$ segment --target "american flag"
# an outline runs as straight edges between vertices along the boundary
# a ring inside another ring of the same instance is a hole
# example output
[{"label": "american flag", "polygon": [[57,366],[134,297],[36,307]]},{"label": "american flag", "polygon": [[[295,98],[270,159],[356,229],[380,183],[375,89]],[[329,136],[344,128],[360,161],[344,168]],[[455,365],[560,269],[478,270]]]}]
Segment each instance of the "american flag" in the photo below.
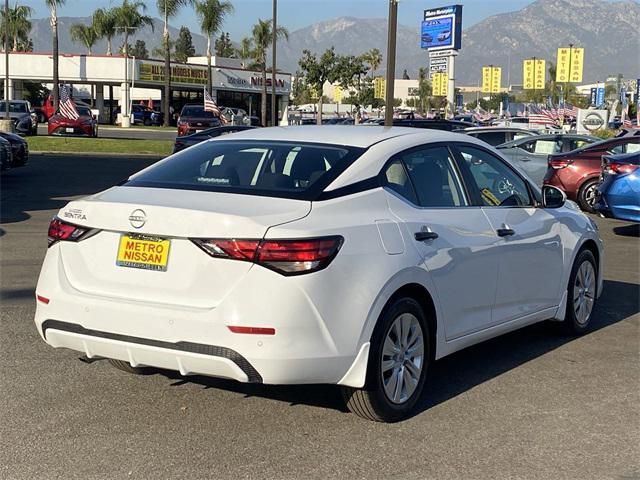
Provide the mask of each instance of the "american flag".
[{"label": "american flag", "polygon": [[73,120],[77,120],[79,118],[79,114],[73,101],[70,96],[68,87],[65,85],[60,85],[60,98],[59,109],[61,114],[65,117]]},{"label": "american flag", "polygon": [[530,124],[547,125],[554,125],[557,123],[558,113],[556,109],[549,110],[549,109],[535,105],[529,105],[529,114],[528,116]]},{"label": "american flag", "polygon": [[207,111],[213,112],[216,116],[220,117],[221,113],[218,107],[213,99],[205,87],[204,92],[204,110]]}]

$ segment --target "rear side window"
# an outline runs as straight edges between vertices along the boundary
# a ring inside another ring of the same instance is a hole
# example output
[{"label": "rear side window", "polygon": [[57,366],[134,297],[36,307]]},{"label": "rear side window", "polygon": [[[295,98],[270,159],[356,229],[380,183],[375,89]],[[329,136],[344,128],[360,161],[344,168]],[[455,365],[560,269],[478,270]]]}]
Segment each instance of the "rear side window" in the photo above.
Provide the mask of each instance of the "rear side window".
[{"label": "rear side window", "polygon": [[505,132],[482,132],[474,135],[479,139],[493,146],[496,146],[506,142]]},{"label": "rear side window", "polygon": [[340,173],[362,153],[364,149],[325,145],[282,142],[236,141],[229,140],[204,142],[172,156],[131,179],[125,186],[140,186],[197,190],[208,190],[303,199],[313,199]]},{"label": "rear side window", "polygon": [[430,147],[414,150],[400,155],[399,159],[389,165],[385,173],[388,186],[415,204],[424,207],[453,207],[467,205],[463,190],[456,171],[453,165],[453,161],[446,147]]}]

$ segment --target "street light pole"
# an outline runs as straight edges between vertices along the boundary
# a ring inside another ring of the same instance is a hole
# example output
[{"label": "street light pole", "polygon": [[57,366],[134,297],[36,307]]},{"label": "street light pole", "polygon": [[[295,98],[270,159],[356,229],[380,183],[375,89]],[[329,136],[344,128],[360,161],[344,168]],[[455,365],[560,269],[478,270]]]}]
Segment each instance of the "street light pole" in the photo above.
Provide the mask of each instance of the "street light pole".
[{"label": "street light pole", "polygon": [[277,0],[273,0],[272,30],[272,85],[271,108],[271,112],[272,126],[278,126],[278,117],[276,97],[276,76],[277,34]]},{"label": "street light pole", "polygon": [[9,103],[9,32],[8,34],[9,27],[8,23],[9,19],[9,5],[8,0],[5,0],[4,11],[4,19],[5,23],[4,34],[5,63],[5,92],[4,96],[5,104],[5,120],[10,121]]},{"label": "street light pole", "polygon": [[389,127],[393,125],[394,97],[394,83],[395,75],[396,53],[397,18],[398,0],[389,0],[388,36],[387,49],[386,93],[385,94],[385,118],[384,123],[385,127]]}]

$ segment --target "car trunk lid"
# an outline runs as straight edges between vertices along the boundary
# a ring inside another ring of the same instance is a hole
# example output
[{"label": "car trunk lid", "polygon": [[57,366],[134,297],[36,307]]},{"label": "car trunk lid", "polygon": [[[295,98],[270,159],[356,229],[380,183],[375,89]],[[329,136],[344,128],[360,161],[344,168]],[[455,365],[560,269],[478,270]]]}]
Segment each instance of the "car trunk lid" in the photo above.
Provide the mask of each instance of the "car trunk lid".
[{"label": "car trunk lid", "polygon": [[[116,187],[103,193],[78,201],[72,202],[60,211],[59,217],[66,222],[97,229],[100,232],[78,242],[61,242],[60,248],[64,272],[71,285],[78,290],[87,294],[195,308],[214,308],[252,267],[252,263],[210,257],[189,239],[196,238],[262,239],[269,227],[300,219],[309,213],[312,203],[307,201],[224,193],[133,187]],[[139,244],[163,245],[166,257],[160,260],[164,268],[130,262],[123,257],[124,243],[135,239]]]}]

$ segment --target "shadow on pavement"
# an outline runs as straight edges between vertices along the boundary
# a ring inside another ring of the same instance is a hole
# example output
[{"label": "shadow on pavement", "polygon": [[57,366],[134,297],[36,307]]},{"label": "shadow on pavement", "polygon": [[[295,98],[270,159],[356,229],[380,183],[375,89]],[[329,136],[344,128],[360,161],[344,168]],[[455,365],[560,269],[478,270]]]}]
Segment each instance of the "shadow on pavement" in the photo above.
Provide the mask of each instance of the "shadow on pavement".
[{"label": "shadow on pavement", "polygon": [[[427,409],[449,400],[470,389],[572,341],[576,338],[563,333],[560,325],[553,322],[542,322],[487,341],[456,353],[436,362],[432,367],[425,392],[414,413],[418,415]],[[247,384],[201,376],[183,377],[176,372],[157,371],[173,381],[172,386],[179,386],[189,383],[201,385],[206,388],[217,388],[240,393],[247,397],[259,397],[286,402],[293,406],[301,404],[347,412],[338,387],[325,385],[274,386]],[[640,312],[640,287],[636,284],[607,280],[604,284],[604,291],[597,304],[589,334],[618,322]]]},{"label": "shadow on pavement", "polygon": [[614,227],[613,230],[616,235],[625,236],[629,237],[640,238],[640,224],[629,224],[631,225],[620,226]]},{"label": "shadow on pavement", "polygon": [[60,209],[69,201],[65,198],[96,193],[116,184],[143,168],[157,161],[159,158],[139,157],[133,158],[122,156],[99,156],[93,155],[77,156],[33,154],[25,167],[3,172],[0,178],[0,223],[11,223],[24,221],[30,218],[28,211]]}]

